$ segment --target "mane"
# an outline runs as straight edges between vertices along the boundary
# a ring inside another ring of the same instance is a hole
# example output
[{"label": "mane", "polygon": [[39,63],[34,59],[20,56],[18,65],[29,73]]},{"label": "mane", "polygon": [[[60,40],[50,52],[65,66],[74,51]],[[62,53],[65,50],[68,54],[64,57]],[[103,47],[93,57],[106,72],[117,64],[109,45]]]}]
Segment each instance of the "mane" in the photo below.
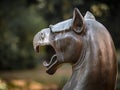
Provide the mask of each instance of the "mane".
[{"label": "mane", "polygon": [[60,32],[65,30],[69,30],[70,26],[71,28],[72,23],[72,19],[69,19],[58,23],[54,25],[50,25],[50,28],[52,32]]}]

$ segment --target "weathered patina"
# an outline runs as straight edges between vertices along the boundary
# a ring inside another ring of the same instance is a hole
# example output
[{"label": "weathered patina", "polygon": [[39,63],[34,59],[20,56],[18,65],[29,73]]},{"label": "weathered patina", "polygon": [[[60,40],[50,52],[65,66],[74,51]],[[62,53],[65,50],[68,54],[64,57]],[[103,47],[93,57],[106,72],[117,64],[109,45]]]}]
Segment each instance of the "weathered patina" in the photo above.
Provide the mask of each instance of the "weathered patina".
[{"label": "weathered patina", "polygon": [[75,8],[73,13],[73,17],[74,18],[63,21],[54,25],[50,25],[49,28],[46,28],[42,30],[36,34],[33,41],[34,48],[38,53],[39,51],[39,46],[50,45],[53,47],[56,53],[51,58],[51,60],[44,60],[43,65],[47,68],[46,72],[49,74],[54,74],[60,65],[64,63],[70,63],[72,66],[72,75],[71,77],[63,88],[62,90],[115,90],[116,85],[117,69],[117,62],[115,53],[115,49],[113,41],[109,33],[105,27],[102,24],[95,20],[95,17],[89,12],[86,13],[84,17],[81,15],[80,11],[76,8]]}]

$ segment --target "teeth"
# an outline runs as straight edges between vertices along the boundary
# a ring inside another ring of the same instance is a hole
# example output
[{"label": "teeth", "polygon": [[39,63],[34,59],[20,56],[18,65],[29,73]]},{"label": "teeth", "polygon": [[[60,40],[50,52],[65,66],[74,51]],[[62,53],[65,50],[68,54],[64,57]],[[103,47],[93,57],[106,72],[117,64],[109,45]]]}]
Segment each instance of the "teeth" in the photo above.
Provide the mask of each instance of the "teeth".
[{"label": "teeth", "polygon": [[48,66],[50,65],[45,61],[44,60],[43,65],[47,67]]},{"label": "teeth", "polygon": [[49,67],[52,63],[53,62],[55,61],[53,61],[54,59],[57,55],[55,55],[57,54],[53,55],[49,63],[48,64],[45,60],[43,63],[43,64],[45,67]]}]

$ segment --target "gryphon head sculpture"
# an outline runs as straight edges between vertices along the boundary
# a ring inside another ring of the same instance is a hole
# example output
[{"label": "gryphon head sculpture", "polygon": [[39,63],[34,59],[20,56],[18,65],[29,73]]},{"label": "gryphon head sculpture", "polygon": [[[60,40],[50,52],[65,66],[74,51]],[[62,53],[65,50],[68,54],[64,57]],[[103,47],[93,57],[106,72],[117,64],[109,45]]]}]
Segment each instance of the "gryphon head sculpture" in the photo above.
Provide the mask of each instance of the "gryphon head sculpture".
[{"label": "gryphon head sculpture", "polygon": [[49,26],[49,28],[46,28],[42,30],[36,34],[33,40],[33,44],[35,51],[39,52],[39,47],[42,46],[47,45],[51,45],[54,49],[56,53],[52,56],[50,60],[43,61],[43,65],[47,68],[46,72],[49,74],[54,74],[60,65],[64,63],[70,63],[72,66],[72,75],[70,79],[63,88],[62,90],[115,90],[116,83],[117,67],[117,62],[116,58],[114,45],[111,37],[109,33],[105,27],[102,24],[95,20],[95,17],[89,12],[86,13],[84,17],[81,15],[80,11],[76,8],[75,7],[73,14],[73,18],[58,23],[54,25]]}]

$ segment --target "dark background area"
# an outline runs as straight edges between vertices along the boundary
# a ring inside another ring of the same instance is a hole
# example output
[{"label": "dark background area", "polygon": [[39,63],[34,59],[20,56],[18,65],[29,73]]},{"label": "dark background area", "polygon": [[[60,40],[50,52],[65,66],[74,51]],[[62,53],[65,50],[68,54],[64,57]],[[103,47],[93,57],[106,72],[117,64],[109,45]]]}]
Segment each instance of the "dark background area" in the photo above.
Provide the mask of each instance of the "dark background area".
[{"label": "dark background area", "polygon": [[[0,71],[8,71],[21,70],[32,69],[39,65],[40,61],[40,57],[41,59],[43,54],[43,56],[48,53],[45,53],[45,48],[42,48],[43,52],[41,55],[41,57],[36,55],[36,54],[33,49],[32,42],[34,35],[40,30],[49,26],[49,24],[54,24],[63,20],[70,18],[72,18],[73,11],[75,7],[79,8],[79,9],[84,17],[85,14],[87,10],[88,11],[92,12],[98,21],[105,25],[106,29],[107,28],[111,35],[115,44],[116,50],[117,51],[118,63],[120,60],[120,4],[119,0],[0,0]],[[117,90],[119,90],[120,88],[120,79],[118,78]],[[120,69],[120,64],[119,66],[119,71]]]}]

